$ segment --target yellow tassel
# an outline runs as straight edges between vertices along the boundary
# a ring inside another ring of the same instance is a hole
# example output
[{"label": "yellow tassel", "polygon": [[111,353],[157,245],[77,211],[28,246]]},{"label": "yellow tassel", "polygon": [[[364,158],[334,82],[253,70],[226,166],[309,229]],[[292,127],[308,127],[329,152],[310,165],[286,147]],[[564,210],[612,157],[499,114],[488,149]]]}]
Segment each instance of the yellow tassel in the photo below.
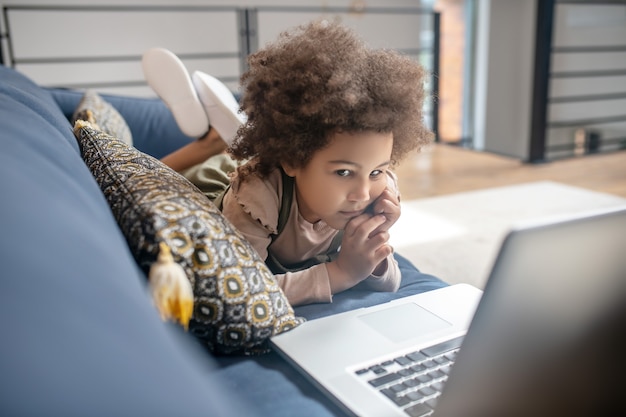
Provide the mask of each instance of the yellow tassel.
[{"label": "yellow tassel", "polygon": [[164,242],[160,242],[158,260],[150,267],[149,278],[152,298],[163,320],[167,320],[178,321],[187,331],[189,322],[193,312],[193,293],[191,285],[182,267],[174,261],[170,249]]},{"label": "yellow tassel", "polygon": [[74,131],[75,131],[79,130],[84,127],[89,127],[95,130],[101,130],[99,126],[96,122],[92,112],[91,110],[86,110],[86,112],[87,120],[79,119],[75,120]]}]

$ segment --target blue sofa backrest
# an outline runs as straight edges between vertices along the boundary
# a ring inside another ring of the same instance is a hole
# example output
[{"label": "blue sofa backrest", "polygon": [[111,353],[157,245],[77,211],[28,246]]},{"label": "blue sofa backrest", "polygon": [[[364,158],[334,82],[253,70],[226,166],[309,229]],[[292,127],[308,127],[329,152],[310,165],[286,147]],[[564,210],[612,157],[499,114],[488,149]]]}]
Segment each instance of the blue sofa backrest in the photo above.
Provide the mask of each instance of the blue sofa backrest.
[{"label": "blue sofa backrest", "polygon": [[145,277],[139,270],[100,190],[82,160],[68,120],[48,90],[41,88],[16,71],[0,65],[0,272],[0,327],[2,334],[0,345],[0,415],[117,416],[163,416],[250,415],[240,401],[234,401],[211,379],[212,360],[176,328],[161,321],[147,294]]}]

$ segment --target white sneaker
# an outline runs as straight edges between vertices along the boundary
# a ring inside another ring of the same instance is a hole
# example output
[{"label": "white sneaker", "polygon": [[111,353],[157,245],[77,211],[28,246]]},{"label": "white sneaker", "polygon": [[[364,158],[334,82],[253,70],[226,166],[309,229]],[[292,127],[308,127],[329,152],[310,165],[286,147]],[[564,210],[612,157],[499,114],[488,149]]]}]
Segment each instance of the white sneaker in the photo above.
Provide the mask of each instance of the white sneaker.
[{"label": "white sneaker", "polygon": [[196,70],[191,77],[197,93],[203,105],[211,126],[216,129],[222,139],[229,145],[231,145],[235,137],[240,126],[246,122],[247,117],[243,113],[239,111],[240,106],[230,90],[219,80],[205,73]]},{"label": "white sneaker", "polygon": [[201,137],[209,130],[209,122],[203,106],[198,97],[184,64],[179,60],[177,56],[168,50],[161,48],[151,48],[143,54],[142,65],[144,76],[148,84],[164,102],[172,113],[179,127],[183,133],[191,137]]}]

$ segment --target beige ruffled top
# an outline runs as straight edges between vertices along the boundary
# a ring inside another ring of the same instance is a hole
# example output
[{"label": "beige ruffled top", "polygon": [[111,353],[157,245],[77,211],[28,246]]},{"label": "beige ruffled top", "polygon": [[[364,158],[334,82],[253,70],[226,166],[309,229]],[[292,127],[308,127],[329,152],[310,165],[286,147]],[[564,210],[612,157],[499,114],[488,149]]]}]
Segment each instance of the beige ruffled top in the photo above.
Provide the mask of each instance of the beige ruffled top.
[{"label": "beige ruffled top", "polygon": [[[224,196],[222,213],[244,235],[264,261],[268,255],[268,248],[272,242],[272,235],[277,232],[278,218],[282,194],[282,180],[280,171],[276,170],[265,179],[252,176],[241,182],[235,175],[232,179],[230,191]],[[337,231],[323,222],[309,223],[300,215],[294,191],[294,198],[289,217],[282,232],[271,247],[272,253],[282,264],[291,264],[306,260],[319,254],[326,253]],[[276,275],[279,284],[292,306],[319,302],[332,302],[332,296],[326,264],[319,264],[305,270]],[[375,291],[396,291],[400,283],[401,276],[397,263],[391,254],[387,260],[387,271],[380,276],[371,276],[359,284]],[[397,189],[396,176],[389,171],[389,184]]]}]

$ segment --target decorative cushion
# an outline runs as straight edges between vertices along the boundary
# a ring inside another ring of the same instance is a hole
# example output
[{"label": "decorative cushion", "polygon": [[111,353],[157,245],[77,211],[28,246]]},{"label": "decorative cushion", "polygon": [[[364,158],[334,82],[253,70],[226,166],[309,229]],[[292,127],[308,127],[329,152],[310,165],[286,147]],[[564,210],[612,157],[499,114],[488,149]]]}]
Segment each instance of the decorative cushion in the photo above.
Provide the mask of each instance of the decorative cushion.
[{"label": "decorative cushion", "polygon": [[[195,140],[183,134],[176,122],[171,112],[160,98],[133,97],[99,93],[102,98],[113,106],[125,120],[131,130],[133,146],[141,151],[157,158],[162,158],[166,155]],[[68,121],[72,120],[74,112],[83,96],[83,91],[58,88],[45,88],[49,91],[58,107],[62,110]],[[78,152],[77,140],[71,135],[72,143]]]},{"label": "decorative cushion", "polygon": [[133,145],[132,135],[129,127],[124,119],[121,115],[110,103],[106,101],[94,90],[87,90],[84,94],[73,114],[71,122],[73,126],[76,120],[83,120],[96,124],[99,129],[129,145]]},{"label": "decorative cushion", "polygon": [[173,257],[184,269],[194,291],[194,311],[188,330],[200,339],[212,352],[222,354],[258,354],[269,350],[268,340],[270,336],[286,331],[302,323],[304,319],[295,316],[292,308],[274,277],[258,254],[239,232],[226,220],[212,202],[184,177],[151,156],[147,155],[103,132],[77,124],[75,132],[83,158],[102,190],[138,264],[146,272],[157,257],[159,242],[164,242],[171,248]]}]

